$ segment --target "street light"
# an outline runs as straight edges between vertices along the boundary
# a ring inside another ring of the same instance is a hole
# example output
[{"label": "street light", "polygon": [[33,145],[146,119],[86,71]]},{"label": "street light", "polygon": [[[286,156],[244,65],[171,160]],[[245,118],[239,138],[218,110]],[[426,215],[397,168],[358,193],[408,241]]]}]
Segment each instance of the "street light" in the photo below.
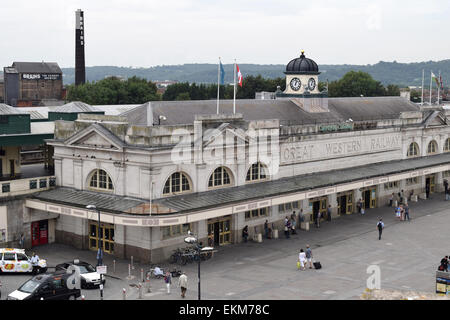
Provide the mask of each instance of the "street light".
[{"label": "street light", "polygon": [[202,246],[198,243],[198,239],[189,229],[188,233],[188,237],[185,238],[184,241],[189,244],[194,245],[197,250],[198,268],[198,300],[201,300],[201,279],[200,272],[201,256],[201,252],[208,252],[213,250],[214,249],[210,247],[206,247],[202,248]]},{"label": "street light", "polygon": [[[102,248],[102,239],[100,236],[101,225],[100,218],[100,212],[96,207],[95,205],[88,205],[85,207],[89,210],[93,210],[97,211],[98,215],[98,222],[97,237],[98,241],[97,266],[99,266],[103,265],[102,260],[103,255]],[[100,282],[99,286],[100,290],[100,295],[102,301],[103,299],[103,276],[101,272],[100,275]]]}]

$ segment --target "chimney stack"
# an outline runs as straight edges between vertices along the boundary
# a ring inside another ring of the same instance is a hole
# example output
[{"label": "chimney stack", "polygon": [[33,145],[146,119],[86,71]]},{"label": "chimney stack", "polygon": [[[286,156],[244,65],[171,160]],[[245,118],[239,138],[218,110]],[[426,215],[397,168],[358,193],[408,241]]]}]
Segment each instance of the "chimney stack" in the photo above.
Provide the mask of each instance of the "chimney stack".
[{"label": "chimney stack", "polygon": [[85,82],[85,54],[84,47],[85,43],[84,30],[84,12],[79,9],[76,12],[76,21],[75,44],[75,85],[84,84]]}]

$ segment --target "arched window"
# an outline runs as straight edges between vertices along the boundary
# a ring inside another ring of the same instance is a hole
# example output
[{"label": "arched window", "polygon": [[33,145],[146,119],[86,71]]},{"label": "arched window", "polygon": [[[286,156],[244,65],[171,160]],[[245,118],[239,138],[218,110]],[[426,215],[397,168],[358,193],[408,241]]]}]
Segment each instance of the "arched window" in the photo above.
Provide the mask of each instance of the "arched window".
[{"label": "arched window", "polygon": [[437,153],[438,148],[437,143],[435,140],[433,140],[428,144],[427,153],[428,154],[433,154]]},{"label": "arched window", "polygon": [[450,138],[447,138],[444,145],[444,152],[450,152]]},{"label": "arched window", "polygon": [[411,143],[408,149],[407,156],[408,157],[414,157],[419,156],[419,145],[418,147],[417,143],[413,142],[414,143]]},{"label": "arched window", "polygon": [[191,191],[191,186],[190,181],[187,175],[181,172],[175,172],[168,178],[166,182],[163,190],[163,194],[168,195],[166,194],[182,193]]},{"label": "arched window", "polygon": [[252,165],[247,172],[246,181],[253,181],[262,180],[266,179],[267,174],[266,173],[266,167],[260,162],[259,162],[252,164]]},{"label": "arched window", "polygon": [[112,181],[110,177],[104,170],[100,169],[95,169],[91,174],[89,180],[89,188],[92,189],[104,191],[113,191],[114,189]]},{"label": "arched window", "polygon": [[220,186],[224,186],[231,185],[231,180],[229,171],[224,167],[219,167],[214,170],[209,179],[208,187],[211,188]]}]

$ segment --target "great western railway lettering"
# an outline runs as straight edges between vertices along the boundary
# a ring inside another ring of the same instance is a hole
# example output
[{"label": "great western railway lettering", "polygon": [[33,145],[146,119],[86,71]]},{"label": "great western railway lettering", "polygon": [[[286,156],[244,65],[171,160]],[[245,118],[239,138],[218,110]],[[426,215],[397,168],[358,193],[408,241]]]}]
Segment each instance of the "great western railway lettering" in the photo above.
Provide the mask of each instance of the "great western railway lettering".
[{"label": "great western railway lettering", "polygon": [[302,142],[286,143],[281,146],[281,162],[283,163],[302,162],[327,159],[343,156],[357,155],[367,153],[380,152],[394,150],[401,148],[401,138],[399,134],[392,135],[394,134],[386,135],[387,134],[375,136],[347,137],[339,139],[331,139],[315,141],[314,143],[310,141],[306,142]]}]

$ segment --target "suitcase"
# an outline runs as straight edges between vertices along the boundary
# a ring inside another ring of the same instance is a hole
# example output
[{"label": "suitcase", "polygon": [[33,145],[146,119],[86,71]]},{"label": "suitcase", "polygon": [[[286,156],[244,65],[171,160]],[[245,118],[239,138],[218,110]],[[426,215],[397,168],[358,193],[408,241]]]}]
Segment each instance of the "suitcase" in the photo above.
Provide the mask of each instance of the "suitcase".
[{"label": "suitcase", "polygon": [[317,270],[322,268],[321,263],[319,262],[313,262],[314,268],[317,269]]}]

